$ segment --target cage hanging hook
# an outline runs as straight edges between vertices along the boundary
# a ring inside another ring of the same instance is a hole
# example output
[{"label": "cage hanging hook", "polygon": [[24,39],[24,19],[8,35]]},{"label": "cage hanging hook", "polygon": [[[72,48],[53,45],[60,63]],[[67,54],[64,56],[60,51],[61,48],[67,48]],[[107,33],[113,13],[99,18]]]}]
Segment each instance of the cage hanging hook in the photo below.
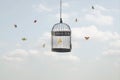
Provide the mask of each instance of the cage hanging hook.
[{"label": "cage hanging hook", "polygon": [[62,0],[60,0],[60,23],[64,22],[62,20]]}]

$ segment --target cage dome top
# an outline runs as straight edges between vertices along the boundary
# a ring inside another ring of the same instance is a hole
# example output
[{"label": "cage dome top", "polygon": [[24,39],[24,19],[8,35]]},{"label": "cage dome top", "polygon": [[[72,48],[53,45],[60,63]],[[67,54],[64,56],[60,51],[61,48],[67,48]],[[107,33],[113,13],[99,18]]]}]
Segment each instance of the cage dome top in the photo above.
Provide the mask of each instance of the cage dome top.
[{"label": "cage dome top", "polygon": [[70,26],[65,23],[58,23],[54,25],[52,29],[52,31],[71,31]]}]

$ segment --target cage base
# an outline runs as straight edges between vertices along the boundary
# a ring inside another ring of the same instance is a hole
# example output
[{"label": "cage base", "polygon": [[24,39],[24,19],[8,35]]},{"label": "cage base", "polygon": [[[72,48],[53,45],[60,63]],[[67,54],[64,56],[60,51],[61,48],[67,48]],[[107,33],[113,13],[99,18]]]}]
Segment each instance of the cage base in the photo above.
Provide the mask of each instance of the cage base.
[{"label": "cage base", "polygon": [[52,48],[52,51],[55,52],[71,52],[71,49],[61,48]]}]

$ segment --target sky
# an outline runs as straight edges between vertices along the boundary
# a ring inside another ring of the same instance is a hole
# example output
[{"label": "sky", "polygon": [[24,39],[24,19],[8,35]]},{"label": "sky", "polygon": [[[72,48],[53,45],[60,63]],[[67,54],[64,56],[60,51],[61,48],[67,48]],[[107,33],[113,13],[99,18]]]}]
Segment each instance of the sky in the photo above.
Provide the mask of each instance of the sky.
[{"label": "sky", "polygon": [[[0,0],[0,80],[120,80],[120,4],[120,0],[62,0],[62,14],[63,22],[68,24],[70,26],[72,33],[72,51],[67,53],[59,53],[51,51],[51,30],[54,24],[59,23],[59,0]],[[87,40],[85,40],[85,35],[91,37]],[[27,38],[23,42],[22,38]],[[33,20],[37,20],[36,24]],[[17,24],[17,28],[13,27]],[[90,8],[94,6],[95,9]],[[77,18],[77,22],[74,20]],[[45,47],[42,45],[45,44]]]}]

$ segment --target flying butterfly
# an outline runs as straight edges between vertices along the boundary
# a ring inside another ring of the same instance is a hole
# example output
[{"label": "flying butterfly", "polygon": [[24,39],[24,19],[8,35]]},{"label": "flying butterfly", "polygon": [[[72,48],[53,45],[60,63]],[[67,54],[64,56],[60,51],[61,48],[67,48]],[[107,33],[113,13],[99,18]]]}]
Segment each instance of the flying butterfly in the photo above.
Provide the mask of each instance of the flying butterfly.
[{"label": "flying butterfly", "polygon": [[93,5],[92,7],[93,11],[95,8]]},{"label": "flying butterfly", "polygon": [[78,19],[76,17],[75,22],[78,22]]},{"label": "flying butterfly", "polygon": [[62,42],[62,39],[60,37],[57,42],[59,44],[63,43]]},{"label": "flying butterfly", "polygon": [[88,36],[83,37],[87,40],[91,37]]},{"label": "flying butterfly", "polygon": [[38,22],[36,21],[38,20],[34,20],[34,23]]},{"label": "flying butterfly", "polygon": [[24,37],[21,39],[24,41],[28,40]]},{"label": "flying butterfly", "polygon": [[17,26],[18,25],[14,24],[14,27],[17,28]]},{"label": "flying butterfly", "polygon": [[46,45],[45,46],[45,42],[42,46],[44,49]]}]

